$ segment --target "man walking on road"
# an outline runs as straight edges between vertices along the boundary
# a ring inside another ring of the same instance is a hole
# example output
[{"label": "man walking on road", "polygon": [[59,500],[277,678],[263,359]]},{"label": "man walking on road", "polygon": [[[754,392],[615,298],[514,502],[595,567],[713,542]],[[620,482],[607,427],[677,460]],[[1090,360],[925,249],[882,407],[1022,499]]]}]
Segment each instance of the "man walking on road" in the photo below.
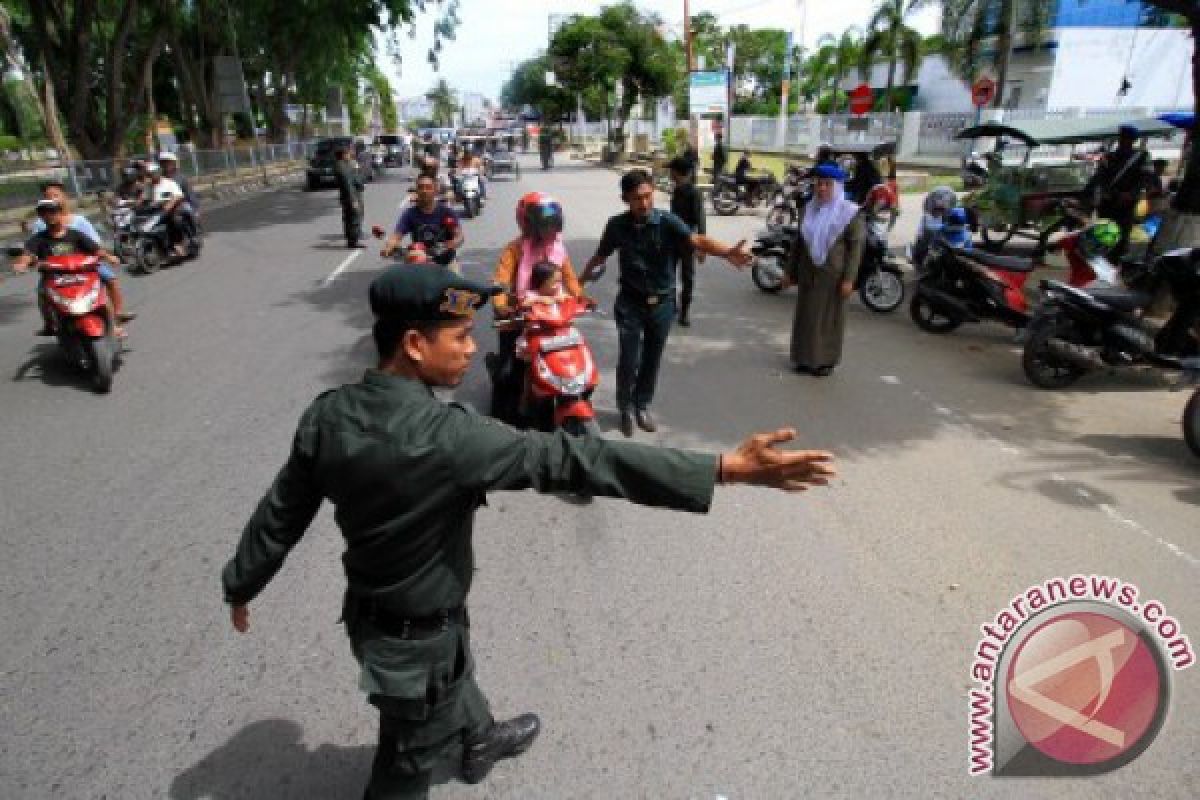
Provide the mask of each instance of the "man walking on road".
[{"label": "man walking on road", "polygon": [[[692,233],[706,234],[706,221],[703,196],[695,186],[695,172],[697,165],[685,155],[673,159],[669,166],[674,186],[671,202],[671,212],[677,216],[688,226]],[[679,306],[678,319],[680,326],[690,327],[689,312],[693,297],[696,254],[689,249],[680,255],[680,278],[682,286]]]},{"label": "man walking on road", "polygon": [[643,169],[634,169],[623,176],[620,183],[622,197],[629,207],[629,211],[609,218],[594,256],[588,261],[581,280],[586,283],[598,275],[597,268],[615,252],[619,253],[619,289],[614,312],[619,338],[616,396],[622,433],[628,437],[633,435],[634,417],[643,431],[654,432],[657,426],[650,412],[662,355],[675,313],[675,289],[677,265],[682,257],[694,250],[726,259],[741,269],[753,260],[744,240],[731,247],[692,231],[677,215],[654,209],[654,184],[651,175]]},{"label": "man walking on road", "polygon": [[721,133],[715,133],[715,143],[712,156],[713,160],[713,174],[714,180],[719,175],[724,172],[727,162],[728,155],[723,141],[723,137]]},{"label": "man walking on road", "polygon": [[361,179],[352,149],[348,148],[339,148],[336,153],[335,178],[337,182],[342,213],[344,233],[348,249],[364,246],[360,241],[362,234],[362,223],[364,211],[364,185]]},{"label": "man walking on road", "polygon": [[379,365],[360,381],[320,395],[301,417],[290,457],[244,529],[237,551],[221,575],[234,629],[244,634],[249,628],[248,604],[265,588],[309,526],[324,499],[330,499],[347,546],[342,558],[348,581],[343,614],[353,653],[361,666],[360,687],[380,713],[379,739],[366,799],[426,798],[435,767],[449,762],[468,784],[482,781],[497,761],[524,753],[541,728],[534,713],[497,723],[475,678],[466,601],[475,570],[472,540],[474,514],[489,491],[526,489],[626,498],[638,504],[707,513],[717,483],[745,483],[796,492],[827,483],[835,473],[829,452],[781,451],[775,446],[795,437],[791,429],[756,435],[722,456],[609,441],[601,437],[521,432],[437,399],[432,389],[460,385],[476,348],[472,335],[473,315],[496,290],[442,270],[402,265],[386,270],[369,288]]}]

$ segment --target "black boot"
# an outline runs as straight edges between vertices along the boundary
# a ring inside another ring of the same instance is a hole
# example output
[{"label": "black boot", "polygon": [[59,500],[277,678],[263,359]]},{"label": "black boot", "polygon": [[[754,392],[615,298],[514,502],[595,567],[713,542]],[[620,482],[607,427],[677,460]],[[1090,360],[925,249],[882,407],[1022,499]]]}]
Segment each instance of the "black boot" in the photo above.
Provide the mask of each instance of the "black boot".
[{"label": "black boot", "polygon": [[690,327],[689,310],[689,305],[682,305],[681,308],[678,319],[679,324],[684,327]]},{"label": "black boot", "polygon": [[497,761],[518,756],[527,750],[540,731],[540,720],[535,714],[527,713],[506,721],[495,723],[484,733],[466,742],[462,771],[462,780],[469,784],[477,784],[483,780]]}]

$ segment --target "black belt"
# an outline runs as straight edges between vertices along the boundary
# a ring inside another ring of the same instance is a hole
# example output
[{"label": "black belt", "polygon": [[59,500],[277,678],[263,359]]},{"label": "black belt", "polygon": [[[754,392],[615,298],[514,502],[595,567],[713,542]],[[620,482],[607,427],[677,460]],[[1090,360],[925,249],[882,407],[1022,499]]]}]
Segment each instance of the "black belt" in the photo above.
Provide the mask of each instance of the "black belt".
[{"label": "black belt", "polygon": [[347,594],[344,617],[348,622],[365,621],[385,634],[403,639],[419,639],[430,638],[447,630],[452,623],[469,628],[469,617],[465,606],[443,609],[431,615],[425,616],[407,616],[397,614],[385,608],[377,601],[371,598],[357,597]]},{"label": "black belt", "polygon": [[622,289],[620,294],[630,300],[645,306],[652,307],[658,306],[666,299],[672,295],[672,290],[666,290],[662,292],[644,292],[631,289]]}]

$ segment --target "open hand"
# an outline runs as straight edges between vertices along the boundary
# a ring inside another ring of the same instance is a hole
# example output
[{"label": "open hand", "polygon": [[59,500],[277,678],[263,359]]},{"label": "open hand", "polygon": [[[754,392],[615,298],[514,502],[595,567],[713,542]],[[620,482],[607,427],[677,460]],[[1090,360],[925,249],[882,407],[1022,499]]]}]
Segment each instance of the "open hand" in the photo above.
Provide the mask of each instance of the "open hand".
[{"label": "open hand", "polygon": [[743,269],[748,266],[753,262],[754,257],[747,245],[746,240],[741,240],[729,251],[724,255],[725,259],[739,269]]},{"label": "open hand", "polygon": [[797,436],[795,429],[784,428],[772,432],[756,434],[746,439],[735,451],[722,455],[721,476],[724,482],[753,485],[779,489],[790,492],[800,492],[814,486],[825,486],[837,473],[832,452],[809,450],[786,451],[778,449],[776,445],[791,441]]}]

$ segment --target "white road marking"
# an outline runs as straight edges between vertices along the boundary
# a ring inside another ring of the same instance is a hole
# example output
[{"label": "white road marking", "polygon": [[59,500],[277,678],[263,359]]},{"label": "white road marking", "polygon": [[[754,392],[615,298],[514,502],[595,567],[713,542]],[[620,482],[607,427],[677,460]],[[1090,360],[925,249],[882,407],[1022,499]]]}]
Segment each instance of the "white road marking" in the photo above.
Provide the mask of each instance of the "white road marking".
[{"label": "white road marking", "polygon": [[323,280],[321,286],[326,287],[330,285],[352,262],[362,254],[363,250],[357,250],[347,256],[340,265]]},{"label": "white road marking", "polygon": [[880,376],[880,380],[885,383],[893,385],[899,385],[901,382],[899,378],[895,376],[890,375]]}]

